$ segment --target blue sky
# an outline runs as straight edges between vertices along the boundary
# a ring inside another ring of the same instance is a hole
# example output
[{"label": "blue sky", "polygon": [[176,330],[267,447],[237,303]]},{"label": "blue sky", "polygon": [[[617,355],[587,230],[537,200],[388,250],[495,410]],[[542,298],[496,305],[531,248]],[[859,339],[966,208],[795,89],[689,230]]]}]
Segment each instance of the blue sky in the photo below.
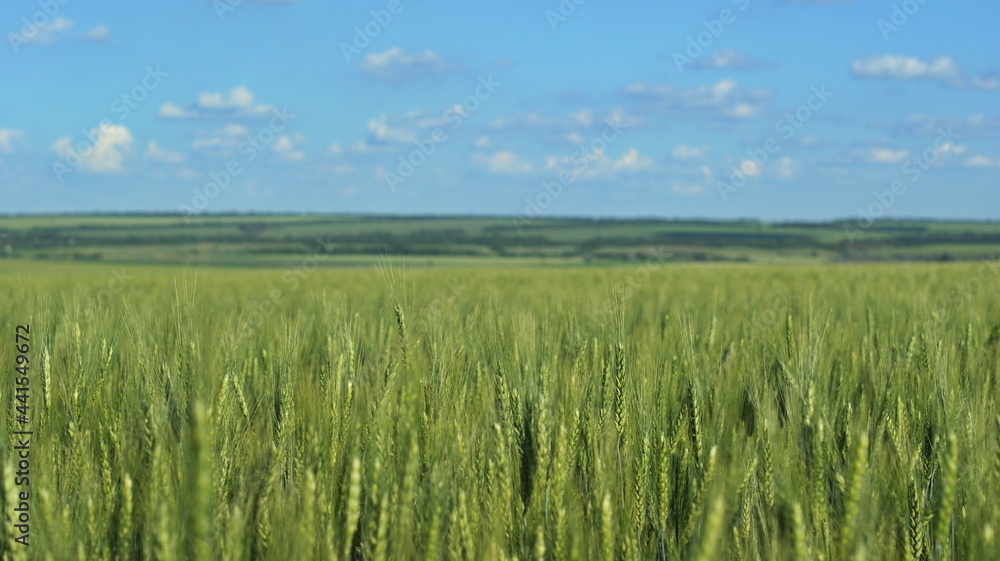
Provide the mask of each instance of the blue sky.
[{"label": "blue sky", "polygon": [[993,24],[1000,19],[1000,3],[975,0],[964,2],[925,1],[721,0],[682,4],[647,1],[511,0],[500,2],[385,0],[363,2],[190,0],[167,3],[44,1],[9,3],[0,19],[0,212],[139,211],[205,212],[262,211],[638,216],[787,219],[820,219],[871,216],[993,219],[1000,204],[1000,67]]}]

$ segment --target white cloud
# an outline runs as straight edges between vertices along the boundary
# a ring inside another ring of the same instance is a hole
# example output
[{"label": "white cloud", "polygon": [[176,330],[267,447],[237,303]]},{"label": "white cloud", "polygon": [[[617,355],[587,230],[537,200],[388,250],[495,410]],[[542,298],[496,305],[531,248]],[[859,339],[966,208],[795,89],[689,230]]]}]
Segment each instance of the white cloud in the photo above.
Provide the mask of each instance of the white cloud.
[{"label": "white cloud", "polygon": [[776,172],[779,177],[783,179],[789,179],[795,176],[798,170],[798,165],[792,157],[786,155],[781,157],[778,161]]},{"label": "white cloud", "polygon": [[154,161],[173,164],[177,164],[183,162],[185,158],[181,153],[174,151],[161,148],[157,143],[152,141],[148,143],[146,151],[144,155],[145,158]]},{"label": "white cloud", "polygon": [[741,90],[735,81],[726,79],[713,84],[687,89],[671,85],[653,85],[641,83],[627,85],[624,89],[625,95],[636,100],[649,104],[649,110],[657,113],[681,116],[716,117],[732,119],[747,119],[760,115],[771,96],[767,90]]},{"label": "white cloud", "polygon": [[620,170],[633,172],[650,168],[653,161],[649,158],[641,156],[636,148],[631,148],[618,159],[612,162],[612,168],[616,171]]},{"label": "white cloud", "polygon": [[973,78],[970,82],[970,87],[974,89],[992,91],[1000,90],[1000,77],[994,76],[987,76],[982,78]]},{"label": "white cloud", "polygon": [[545,168],[551,172],[556,173],[567,171],[571,172],[574,178],[592,179],[598,177],[611,178],[620,172],[631,173],[650,169],[653,164],[651,159],[640,154],[636,148],[631,148],[616,159],[610,157],[603,151],[586,153],[587,166],[580,165],[581,160],[575,157],[565,156],[558,157],[552,156],[547,158]]},{"label": "white cloud", "polygon": [[1000,168],[1000,158],[991,158],[987,156],[978,155],[969,158],[965,162],[966,167],[988,168]]},{"label": "white cloud", "polygon": [[52,145],[52,149],[61,157],[68,161],[72,161],[78,157],[80,162],[78,168],[83,171],[98,173],[117,173],[123,171],[124,156],[132,149],[133,138],[128,129],[122,125],[107,125],[91,130],[89,136],[95,141],[91,144],[87,142],[82,149],[78,146],[74,147],[71,137],[62,137]]},{"label": "white cloud", "polygon": [[192,143],[192,149],[209,156],[218,157],[226,157],[232,155],[237,149],[239,143],[250,138],[250,132],[248,128],[239,124],[228,124],[220,129],[209,131],[199,131],[195,133],[195,137]]},{"label": "white cloud", "polygon": [[943,56],[926,61],[917,58],[900,55],[885,55],[881,56],[873,56],[853,61],[851,68],[853,74],[858,77],[904,80],[929,80],[936,81],[949,86],[956,86],[960,85],[963,73],[951,57]]},{"label": "white cloud", "polygon": [[277,108],[271,105],[264,105],[256,104],[254,94],[244,86],[237,86],[227,93],[211,92],[200,93],[195,101],[182,107],[172,103],[164,103],[157,114],[162,118],[173,119],[221,118],[238,119],[255,119],[270,118],[277,112]]},{"label": "white cloud", "polygon": [[74,24],[71,20],[58,16],[39,26],[32,26],[24,33],[16,35],[17,40],[21,40],[28,43],[51,43],[56,41],[62,33],[73,28]]},{"label": "white cloud", "polygon": [[911,153],[905,149],[900,149],[896,150],[887,148],[880,148],[876,147],[867,149],[861,150],[859,154],[864,161],[875,164],[899,164],[906,160]]},{"label": "white cloud", "polygon": [[588,108],[562,115],[546,116],[536,112],[528,113],[518,113],[504,117],[495,118],[486,125],[489,130],[516,133],[527,133],[548,143],[555,145],[583,146],[604,132],[611,122],[624,129],[631,128],[642,124],[641,120],[628,114],[622,109],[600,112]]},{"label": "white cloud", "polygon": [[284,162],[293,163],[302,162],[305,158],[305,153],[298,149],[298,145],[304,142],[304,137],[300,134],[289,135],[278,135],[271,147],[271,150],[276,160]]},{"label": "white cloud", "polygon": [[477,154],[473,156],[473,163],[483,169],[488,173],[500,175],[513,175],[530,173],[533,169],[532,164],[511,151],[498,151],[488,156]]},{"label": "white cloud", "polygon": [[360,69],[369,76],[375,79],[391,82],[399,82],[417,78],[442,75],[453,69],[451,65],[430,49],[417,53],[410,54],[398,47],[392,47],[382,53],[370,53],[363,58]]},{"label": "white cloud", "polygon": [[940,148],[939,152],[945,156],[952,155],[959,155],[963,154],[967,150],[965,145],[956,144],[944,143]]},{"label": "white cloud", "polygon": [[683,195],[692,195],[700,193],[704,190],[703,184],[695,183],[684,183],[680,181],[674,181],[672,188],[672,192]]},{"label": "white cloud", "polygon": [[358,173],[358,169],[354,166],[349,164],[338,164],[330,166],[321,166],[321,169],[328,172],[339,175],[353,174]]},{"label": "white cloud", "polygon": [[87,41],[102,42],[106,41],[109,37],[109,28],[105,25],[102,25],[88,30],[78,37],[78,39]]},{"label": "white cloud", "polygon": [[674,158],[682,160],[698,158],[707,154],[709,150],[708,145],[696,146],[678,145],[673,148],[671,153]]},{"label": "white cloud", "polygon": [[909,116],[902,121],[894,122],[876,122],[870,123],[871,128],[884,129],[894,136],[915,137],[936,137],[940,135],[942,130],[947,131],[952,130],[966,140],[1000,140],[1000,115],[991,115],[979,114],[966,117],[954,117],[922,114]]},{"label": "white cloud", "polygon": [[367,141],[359,141],[349,148],[350,153],[365,155],[366,154],[393,152],[397,149],[394,145],[380,144],[373,144]]},{"label": "white cloud", "polygon": [[759,68],[767,65],[766,63],[744,54],[738,52],[732,49],[725,49],[717,52],[710,55],[696,60],[691,64],[691,68],[696,69],[746,69]]},{"label": "white cloud", "polygon": [[159,116],[165,118],[175,119],[194,118],[198,117],[198,112],[190,109],[185,109],[168,102],[162,105],[159,111]]},{"label": "white cloud", "polygon": [[695,195],[704,191],[713,182],[713,173],[708,166],[702,166],[700,169],[702,176],[702,182],[697,182],[687,183],[680,181],[675,181],[672,186],[672,191],[677,194],[686,195]]},{"label": "white cloud", "polygon": [[741,172],[745,175],[749,177],[753,177],[759,175],[761,171],[760,166],[753,160],[748,159],[742,161],[739,167]]},{"label": "white cloud", "polygon": [[390,125],[390,116],[383,114],[376,119],[370,120],[367,126],[371,138],[378,142],[386,142],[405,143],[412,142],[416,137],[414,130],[418,125],[411,119],[394,119]]},{"label": "white cloud", "polygon": [[23,131],[15,129],[0,129],[0,153],[5,153],[10,154],[13,150],[13,141],[24,136]]}]

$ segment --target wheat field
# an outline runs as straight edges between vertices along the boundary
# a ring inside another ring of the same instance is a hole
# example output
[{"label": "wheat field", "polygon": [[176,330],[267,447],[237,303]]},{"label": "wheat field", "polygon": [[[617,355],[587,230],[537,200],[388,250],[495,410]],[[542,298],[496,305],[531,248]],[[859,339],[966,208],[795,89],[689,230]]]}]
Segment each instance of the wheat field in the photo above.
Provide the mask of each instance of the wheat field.
[{"label": "wheat field", "polygon": [[[6,559],[380,560],[391,559],[740,559],[997,559],[1000,524],[1000,277],[996,263],[838,266],[649,265],[631,267],[410,269],[386,264],[377,268],[303,271],[141,268],[37,266],[1,273],[0,328],[5,329],[0,361],[9,375],[1,385],[4,519],[0,549]],[[31,546],[16,545],[13,438],[15,325],[30,324]]]}]

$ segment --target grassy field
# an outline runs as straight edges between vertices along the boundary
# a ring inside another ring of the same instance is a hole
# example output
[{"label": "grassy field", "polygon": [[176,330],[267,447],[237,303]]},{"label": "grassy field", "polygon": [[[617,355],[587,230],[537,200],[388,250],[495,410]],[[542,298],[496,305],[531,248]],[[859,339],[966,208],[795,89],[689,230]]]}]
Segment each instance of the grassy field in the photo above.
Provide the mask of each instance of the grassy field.
[{"label": "grassy field", "polygon": [[[411,268],[398,264],[333,270],[301,263],[281,269],[185,268],[0,261],[0,325],[4,330],[0,361],[9,374],[1,385],[4,519],[0,549],[6,558],[61,559],[991,559],[998,549],[1000,477],[1000,263],[821,265],[670,264],[654,255],[628,266],[543,268],[518,266]],[[14,543],[15,466],[15,325],[30,324],[31,532],[29,551]]]}]

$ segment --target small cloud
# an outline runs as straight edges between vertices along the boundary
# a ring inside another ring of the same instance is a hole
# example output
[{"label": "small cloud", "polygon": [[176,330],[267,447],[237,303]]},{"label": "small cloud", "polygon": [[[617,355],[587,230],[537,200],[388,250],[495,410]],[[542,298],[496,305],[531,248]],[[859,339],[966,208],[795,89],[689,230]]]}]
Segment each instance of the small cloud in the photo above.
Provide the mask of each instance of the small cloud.
[{"label": "small cloud", "polygon": [[684,183],[679,181],[675,181],[672,187],[672,191],[677,194],[686,195],[692,195],[700,193],[704,190],[703,185],[696,183]]},{"label": "small cloud", "polygon": [[702,166],[700,170],[702,174],[702,182],[687,183],[680,181],[675,181],[672,186],[672,191],[677,194],[684,195],[695,195],[704,191],[706,187],[711,185],[713,178],[713,173],[708,166]]},{"label": "small cloud", "polygon": [[454,70],[453,66],[431,50],[410,54],[398,47],[392,47],[381,53],[371,53],[365,56],[361,64],[361,70],[367,75],[375,79],[388,82],[403,82],[411,79],[438,76]]},{"label": "small cloud", "polygon": [[96,42],[104,42],[108,40],[109,36],[109,28],[105,25],[101,25],[91,29],[82,34],[77,37],[80,40]]},{"label": "small cloud", "polygon": [[654,85],[642,83],[630,84],[624,87],[624,94],[628,97],[647,104],[647,110],[653,113],[692,117],[712,117],[739,120],[749,119],[761,114],[771,97],[770,91],[764,90],[748,90],[740,89],[735,81],[726,79],[713,84],[705,85],[690,89],[686,89],[671,85]]},{"label": "small cloud", "polygon": [[649,169],[654,165],[650,158],[641,155],[636,148],[630,148],[617,159],[611,158],[604,151],[592,152],[586,155],[586,166],[582,165],[579,158],[566,156],[558,157],[550,156],[546,162],[546,169],[555,173],[570,171],[574,178],[592,179],[598,177],[613,178],[619,173],[633,173]]},{"label": "small cloud", "polygon": [[487,136],[479,136],[473,144],[478,148],[484,148],[490,145],[491,139]]},{"label": "small cloud", "polygon": [[965,162],[965,166],[979,168],[1000,168],[1000,158],[991,158],[987,156],[978,155],[969,158]]},{"label": "small cloud", "polygon": [[239,124],[228,124],[220,129],[209,131],[200,131],[196,133],[195,138],[192,142],[192,149],[210,157],[226,157],[232,155],[236,150],[240,142],[249,139],[250,133],[248,128]]},{"label": "small cloud", "polygon": [[884,55],[874,56],[856,60],[852,63],[851,70],[856,77],[865,78],[903,80],[926,80],[935,81],[948,86],[957,86],[961,84],[963,73],[951,57],[943,56],[926,61],[911,57],[900,55]]},{"label": "small cloud", "polygon": [[0,129],[0,153],[10,154],[13,150],[13,141],[14,141],[24,136],[24,132],[16,129]]},{"label": "small cloud", "polygon": [[68,136],[59,139],[52,146],[52,150],[68,161],[72,159],[79,159],[79,170],[96,173],[119,173],[123,171],[123,163],[125,155],[132,149],[133,137],[127,128],[122,125],[107,125],[90,130],[89,138],[95,139],[89,150],[77,150],[73,145],[72,139]]},{"label": "small cloud", "polygon": [[509,151],[499,151],[489,156],[477,155],[473,156],[473,162],[487,172],[492,174],[503,175],[513,175],[530,173],[533,169],[531,163],[523,159],[513,152]]},{"label": "small cloud", "polygon": [[256,105],[254,95],[247,87],[239,86],[234,88],[227,93],[209,92],[199,94],[195,101],[181,107],[172,103],[164,103],[160,108],[157,116],[167,119],[206,119],[217,118],[240,119],[256,119],[269,118],[277,112],[277,108],[270,105]]},{"label": "small cloud", "polygon": [[582,146],[589,143],[612,123],[624,129],[640,125],[641,121],[637,118],[626,114],[623,110],[619,109],[599,113],[593,109],[585,108],[565,115],[551,116],[542,115],[536,112],[528,113],[518,113],[508,116],[495,118],[486,125],[490,131],[518,133],[529,133],[539,137],[549,144]]},{"label": "small cloud", "polygon": [[747,159],[741,162],[739,168],[741,172],[745,175],[749,177],[757,176],[761,172],[760,167],[755,161]]},{"label": "small cloud", "polygon": [[30,25],[22,34],[13,34],[10,39],[29,43],[53,43],[65,32],[73,28],[75,24],[70,20],[58,16],[42,25]]},{"label": "small cloud", "polygon": [[155,142],[148,142],[147,148],[144,154],[145,158],[150,160],[164,163],[177,164],[182,163],[185,158],[181,153],[175,151],[163,149]]},{"label": "small cloud", "polygon": [[991,91],[1000,90],[1000,75],[996,72],[991,72],[980,78],[973,78],[969,84],[972,89]]},{"label": "small cloud", "polygon": [[355,166],[348,164],[338,164],[330,166],[324,165],[320,167],[324,171],[338,175],[342,175],[355,174],[359,171]]},{"label": "small cloud", "polygon": [[732,49],[725,49],[716,52],[708,56],[697,59],[691,64],[690,68],[695,69],[753,69],[767,67],[768,63],[738,52]]},{"label": "small cloud", "polygon": [[899,164],[906,160],[910,154],[909,150],[903,149],[896,150],[885,148],[876,148],[878,147],[860,151],[859,154],[864,161],[875,164]]},{"label": "small cloud", "polygon": [[300,134],[296,134],[291,136],[285,135],[279,135],[271,146],[271,150],[276,160],[289,163],[296,163],[305,160],[305,154],[296,147],[304,141],[304,137]]},{"label": "small cloud", "polygon": [[612,166],[614,170],[637,171],[650,168],[652,164],[652,160],[646,157],[640,156],[637,148],[631,148],[618,159],[613,162]]},{"label": "small cloud", "polygon": [[779,177],[783,179],[789,179],[795,176],[798,170],[798,166],[794,159],[786,155],[781,157],[778,161],[776,172]]}]

